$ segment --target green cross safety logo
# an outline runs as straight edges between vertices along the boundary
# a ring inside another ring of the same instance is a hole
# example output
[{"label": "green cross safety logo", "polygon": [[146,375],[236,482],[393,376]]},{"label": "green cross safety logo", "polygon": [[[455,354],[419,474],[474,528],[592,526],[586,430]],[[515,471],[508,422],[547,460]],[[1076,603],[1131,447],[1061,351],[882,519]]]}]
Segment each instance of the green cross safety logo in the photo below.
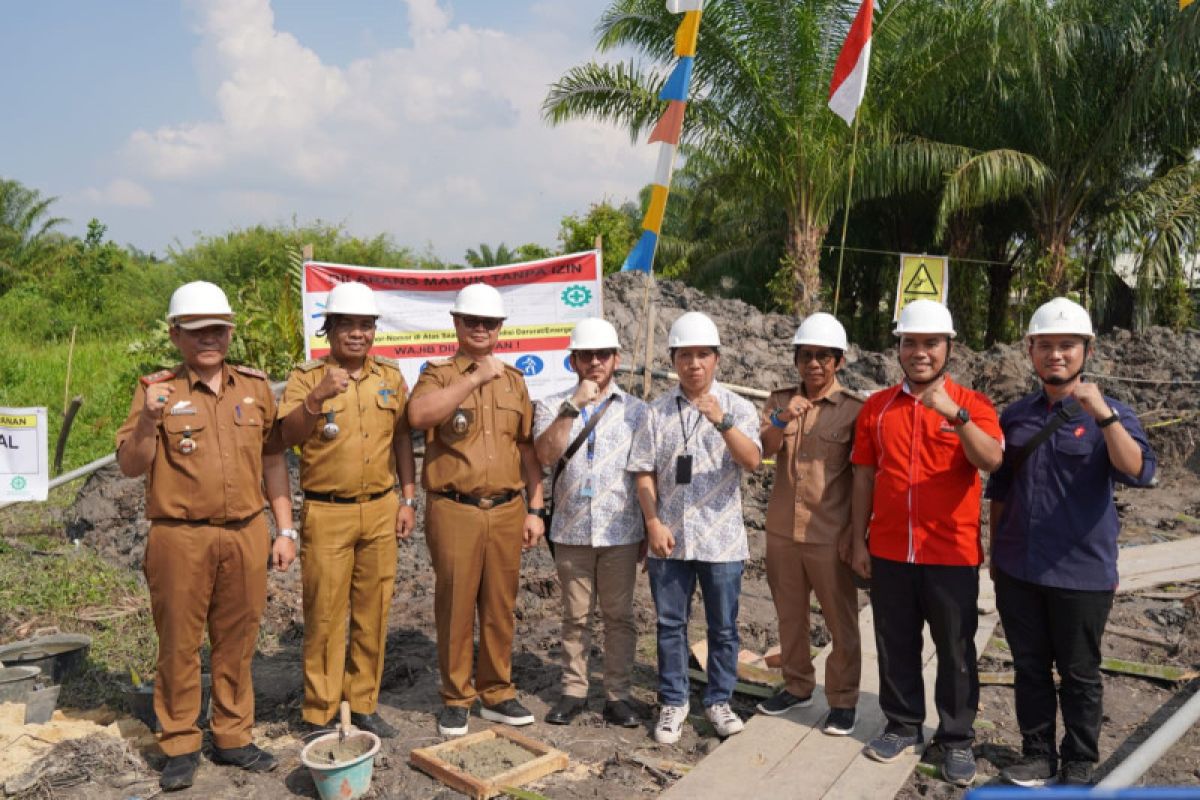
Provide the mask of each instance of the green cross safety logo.
[{"label": "green cross safety logo", "polygon": [[19,491],[25,489],[27,482],[23,476],[17,476],[12,479],[10,484],[12,489]]},{"label": "green cross safety logo", "polygon": [[573,308],[579,308],[589,304],[592,298],[592,292],[585,286],[576,284],[568,287],[561,294],[562,301],[567,305]]}]

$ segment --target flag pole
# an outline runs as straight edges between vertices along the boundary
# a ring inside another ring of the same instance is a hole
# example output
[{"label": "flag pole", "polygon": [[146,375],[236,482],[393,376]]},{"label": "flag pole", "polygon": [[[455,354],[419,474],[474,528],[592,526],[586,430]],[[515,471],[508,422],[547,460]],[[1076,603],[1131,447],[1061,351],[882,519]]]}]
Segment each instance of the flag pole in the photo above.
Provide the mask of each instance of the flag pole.
[{"label": "flag pole", "polygon": [[856,113],[853,128],[852,150],[850,157],[849,175],[847,183],[840,243],[833,309],[833,313],[836,317],[840,299],[840,290],[843,267],[849,212],[851,204],[851,194],[855,171],[856,155],[860,115]]}]

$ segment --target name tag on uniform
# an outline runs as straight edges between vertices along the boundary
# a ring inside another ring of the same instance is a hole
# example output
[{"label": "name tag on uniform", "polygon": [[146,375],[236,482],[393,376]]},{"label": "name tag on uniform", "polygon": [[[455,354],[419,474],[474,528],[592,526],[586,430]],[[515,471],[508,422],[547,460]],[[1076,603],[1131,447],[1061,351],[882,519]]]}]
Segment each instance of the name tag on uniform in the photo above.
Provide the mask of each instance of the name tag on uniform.
[{"label": "name tag on uniform", "polygon": [[187,400],[182,400],[169,410],[169,415],[196,415],[198,410]]}]

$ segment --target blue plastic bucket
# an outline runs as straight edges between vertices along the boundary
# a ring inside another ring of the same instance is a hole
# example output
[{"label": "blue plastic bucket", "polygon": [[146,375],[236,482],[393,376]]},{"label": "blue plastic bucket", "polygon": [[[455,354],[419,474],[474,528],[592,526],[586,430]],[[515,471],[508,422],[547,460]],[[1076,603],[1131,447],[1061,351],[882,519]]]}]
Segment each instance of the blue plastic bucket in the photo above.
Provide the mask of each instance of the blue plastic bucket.
[{"label": "blue plastic bucket", "polygon": [[374,734],[364,731],[355,731],[349,734],[348,740],[362,737],[371,739],[371,747],[365,752],[347,761],[331,763],[311,758],[310,754],[319,745],[336,743],[340,733],[336,731],[316,738],[303,748],[300,759],[309,769],[321,800],[353,800],[362,796],[370,789],[374,758],[380,748],[380,739]]}]

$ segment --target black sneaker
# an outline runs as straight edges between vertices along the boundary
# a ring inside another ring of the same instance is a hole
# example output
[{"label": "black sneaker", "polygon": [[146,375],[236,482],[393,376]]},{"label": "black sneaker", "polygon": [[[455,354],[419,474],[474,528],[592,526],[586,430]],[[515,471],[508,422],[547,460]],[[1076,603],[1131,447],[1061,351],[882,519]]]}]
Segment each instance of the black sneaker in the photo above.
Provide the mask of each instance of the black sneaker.
[{"label": "black sneaker", "polygon": [[886,732],[871,740],[864,748],[864,755],[873,760],[884,763],[891,763],[907,753],[914,753],[919,751],[924,740],[920,734],[906,736],[893,732]]},{"label": "black sneaker", "polygon": [[490,706],[482,705],[480,713],[481,717],[488,720],[516,727],[532,724],[534,720],[533,714],[515,699],[509,699]]},{"label": "black sneaker", "polygon": [[774,716],[783,714],[793,709],[807,707],[812,704],[811,694],[805,697],[798,697],[792,694],[785,689],[780,689],[775,695],[757,704],[756,708],[761,713]]},{"label": "black sneaker", "polygon": [[947,747],[941,769],[942,777],[948,782],[963,787],[969,786],[974,783],[977,773],[976,760],[972,748],[968,747]]},{"label": "black sneaker", "polygon": [[1064,762],[1060,784],[1065,785],[1090,786],[1093,782],[1094,764],[1090,762],[1074,761]]},{"label": "black sneaker", "polygon": [[438,733],[443,736],[460,736],[466,734],[468,730],[469,707],[445,705],[437,718]]},{"label": "black sneaker", "polygon": [[191,753],[168,757],[160,777],[160,786],[163,791],[177,791],[192,786],[200,758],[200,752],[196,751]]},{"label": "black sneaker", "polygon": [[250,772],[261,773],[269,772],[275,769],[278,763],[274,756],[251,743],[242,747],[225,749],[214,746],[212,756],[213,763],[235,766]]},{"label": "black sneaker", "polygon": [[351,723],[361,730],[373,733],[381,739],[389,739],[397,736],[398,731],[383,719],[377,711],[369,714],[351,713]]},{"label": "black sneaker", "polygon": [[822,728],[824,734],[838,736],[844,736],[853,733],[856,721],[856,708],[830,708]]},{"label": "black sneaker", "polygon": [[1051,782],[1055,779],[1057,772],[1054,760],[1049,755],[1031,755],[1025,757],[1018,763],[1005,768],[999,773],[1002,780],[1015,785],[1028,788],[1039,787]]}]

